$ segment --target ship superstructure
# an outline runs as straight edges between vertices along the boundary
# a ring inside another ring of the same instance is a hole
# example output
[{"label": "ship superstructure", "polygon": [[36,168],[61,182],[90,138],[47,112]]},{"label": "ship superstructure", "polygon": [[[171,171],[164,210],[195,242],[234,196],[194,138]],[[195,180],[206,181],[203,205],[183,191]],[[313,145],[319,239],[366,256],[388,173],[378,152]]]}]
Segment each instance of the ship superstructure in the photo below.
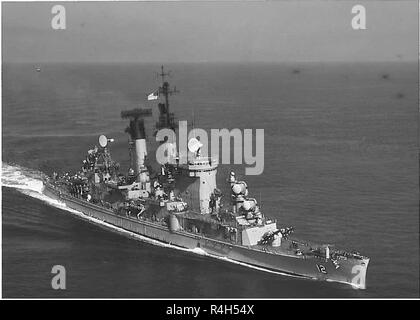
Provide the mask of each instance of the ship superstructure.
[{"label": "ship superstructure", "polygon": [[[202,145],[198,139],[193,137],[188,142],[188,154],[179,154],[175,141],[165,141],[171,160],[154,173],[148,164],[147,140],[144,119],[152,114],[152,109],[135,109],[121,112],[121,117],[129,121],[128,128],[130,165],[127,172],[121,174],[119,164],[112,160],[109,146],[114,141],[102,134],[99,138],[99,145],[88,151],[80,171],[72,175],[67,173],[59,175],[55,173],[45,181],[45,193],[64,202],[70,207],[94,218],[141,235],[178,246],[193,249],[198,247],[209,254],[228,258],[263,268],[308,278],[348,283],[358,288],[366,288],[366,271],[370,259],[357,253],[338,250],[330,245],[313,244],[292,237],[293,227],[282,227],[276,220],[269,217],[262,211],[258,202],[249,191],[247,183],[231,172],[226,180],[230,190],[228,195],[223,195],[217,184],[218,159],[201,155]],[[168,128],[176,130],[174,115],[169,109],[168,96],[176,92],[165,79],[166,72],[161,68],[162,84],[158,90],[159,95],[163,96],[164,100],[158,104],[159,116],[156,129]],[[222,204],[224,198],[227,205]]]}]

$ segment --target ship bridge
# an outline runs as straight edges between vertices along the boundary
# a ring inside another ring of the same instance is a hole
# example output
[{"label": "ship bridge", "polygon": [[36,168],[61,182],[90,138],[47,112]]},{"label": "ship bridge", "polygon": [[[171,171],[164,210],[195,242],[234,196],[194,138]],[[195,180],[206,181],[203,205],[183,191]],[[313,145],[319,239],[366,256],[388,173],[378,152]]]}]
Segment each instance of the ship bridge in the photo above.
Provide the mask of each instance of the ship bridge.
[{"label": "ship bridge", "polygon": [[208,172],[212,171],[217,170],[218,164],[218,159],[210,157],[198,157],[193,159],[189,158],[186,160],[183,158],[180,159],[178,168],[183,171],[186,171],[190,177],[199,176],[199,173],[204,172]]},{"label": "ship bridge", "polygon": [[214,213],[218,212],[220,198],[217,192],[216,177],[218,165],[218,160],[214,158],[197,156],[197,157],[180,158],[178,169],[178,176],[176,180],[176,189],[183,200],[187,202],[189,208],[196,212],[199,212],[203,214]]}]

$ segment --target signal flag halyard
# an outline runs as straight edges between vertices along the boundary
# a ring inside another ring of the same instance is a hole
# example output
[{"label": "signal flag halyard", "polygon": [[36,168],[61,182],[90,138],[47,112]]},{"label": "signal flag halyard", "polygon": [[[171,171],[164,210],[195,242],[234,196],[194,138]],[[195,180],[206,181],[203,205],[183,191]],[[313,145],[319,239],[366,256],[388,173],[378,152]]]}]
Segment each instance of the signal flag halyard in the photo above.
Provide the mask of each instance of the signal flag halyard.
[{"label": "signal flag halyard", "polygon": [[159,90],[157,90],[152,93],[148,95],[147,99],[148,101],[153,100],[157,100],[159,97]]}]

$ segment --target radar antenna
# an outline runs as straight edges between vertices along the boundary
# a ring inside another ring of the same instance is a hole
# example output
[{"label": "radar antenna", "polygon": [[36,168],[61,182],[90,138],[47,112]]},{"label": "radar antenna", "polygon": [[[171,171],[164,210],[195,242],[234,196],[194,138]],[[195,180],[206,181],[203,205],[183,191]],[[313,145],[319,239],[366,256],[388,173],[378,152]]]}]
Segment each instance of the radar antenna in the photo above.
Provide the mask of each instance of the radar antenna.
[{"label": "radar antenna", "polygon": [[169,128],[173,130],[175,129],[174,115],[170,111],[169,96],[180,92],[175,88],[171,89],[168,81],[166,81],[165,77],[171,77],[171,71],[165,72],[163,64],[161,67],[161,71],[158,75],[162,78],[162,84],[159,88],[159,94],[163,95],[165,99],[165,103],[159,103],[160,117],[159,121],[157,125],[158,129],[163,128]]},{"label": "radar antenna", "polygon": [[165,76],[171,77],[171,70],[166,73],[164,71],[164,67],[162,64],[161,68],[161,72],[159,74],[158,72],[158,77],[159,75],[162,79],[162,83],[166,82],[165,81]]}]

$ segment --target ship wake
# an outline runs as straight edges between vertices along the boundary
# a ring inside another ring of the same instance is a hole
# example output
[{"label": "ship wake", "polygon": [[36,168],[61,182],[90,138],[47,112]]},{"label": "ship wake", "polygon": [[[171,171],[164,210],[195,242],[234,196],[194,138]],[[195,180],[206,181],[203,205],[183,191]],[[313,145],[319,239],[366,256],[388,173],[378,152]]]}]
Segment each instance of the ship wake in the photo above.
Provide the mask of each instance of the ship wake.
[{"label": "ship wake", "polygon": [[11,165],[6,163],[2,163],[1,178],[1,186],[14,189],[26,195],[44,202],[49,205],[59,209],[64,210],[78,217],[94,224],[98,225],[129,237],[155,245],[178,250],[212,258],[257,270],[279,275],[296,278],[302,278],[301,276],[289,274],[267,269],[241,262],[236,261],[229,258],[212,255],[199,248],[189,249],[183,248],[169,244],[143,236],[134,233],[97,219],[85,215],[81,212],[67,207],[65,203],[49,197],[43,193],[44,187],[42,179],[44,174],[39,171],[33,170],[17,165]]}]

